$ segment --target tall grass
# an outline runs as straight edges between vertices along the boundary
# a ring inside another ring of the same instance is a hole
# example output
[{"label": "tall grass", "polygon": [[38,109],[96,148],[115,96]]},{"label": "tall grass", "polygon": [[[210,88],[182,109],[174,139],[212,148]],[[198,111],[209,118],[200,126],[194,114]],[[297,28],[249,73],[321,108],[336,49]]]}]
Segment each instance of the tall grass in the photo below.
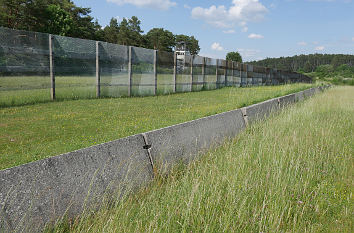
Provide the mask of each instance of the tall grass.
[{"label": "tall grass", "polygon": [[69,224],[65,223],[59,224],[49,231],[59,232],[229,232],[353,232],[353,164],[354,144],[353,140],[354,118],[354,87],[337,87],[288,109],[265,121],[254,124],[232,141],[228,141],[221,147],[214,149],[186,167],[178,167],[167,177],[158,177],[148,188],[118,203],[112,208],[106,208],[94,213],[87,213]]}]

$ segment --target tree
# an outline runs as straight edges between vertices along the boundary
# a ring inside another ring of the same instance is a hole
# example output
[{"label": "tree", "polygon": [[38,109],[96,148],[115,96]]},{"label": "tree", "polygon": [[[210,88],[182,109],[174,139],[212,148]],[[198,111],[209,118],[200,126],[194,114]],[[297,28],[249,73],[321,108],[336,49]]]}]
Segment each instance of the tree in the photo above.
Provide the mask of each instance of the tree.
[{"label": "tree", "polygon": [[86,39],[95,39],[95,24],[93,21],[93,17],[90,16],[91,10],[90,8],[86,8],[76,7],[72,2],[71,4],[70,0],[66,7],[71,7],[71,14],[73,18],[73,26],[69,36]]},{"label": "tree", "polygon": [[338,56],[337,56],[333,57],[333,59],[331,61],[332,66],[333,64],[334,69],[335,69],[340,65],[341,65],[340,61]]},{"label": "tree", "polygon": [[[143,39],[141,33],[144,31],[142,31],[140,26],[141,22],[136,16],[132,16],[132,18],[131,19],[123,18],[123,20],[118,24],[117,20],[115,19],[111,19],[111,23],[109,27],[110,28],[105,27],[105,37],[106,39],[110,39],[111,41],[115,40],[117,41],[113,43],[117,43],[122,45],[133,46],[142,46],[143,44]],[[115,35],[110,35],[110,33],[112,33]],[[116,34],[116,39],[114,38],[115,36]]]},{"label": "tree", "polygon": [[116,18],[111,18],[110,23],[110,24],[103,29],[104,35],[104,39],[106,42],[113,43],[118,43],[119,26],[118,21]]},{"label": "tree", "polygon": [[69,12],[68,12],[63,9],[58,5],[54,5],[52,4],[47,7],[46,11],[48,19],[46,31],[50,33],[65,36],[69,33],[73,26],[73,20]]},{"label": "tree", "polygon": [[123,18],[123,19],[119,26],[119,32],[117,38],[117,43],[123,45],[131,45],[130,41],[130,37],[129,34],[130,34],[128,22],[126,18]]},{"label": "tree", "polygon": [[136,16],[132,16],[131,19],[128,20],[128,24],[129,34],[130,45],[135,46],[142,46],[142,35],[141,35],[144,31],[142,30],[140,26],[141,22]]},{"label": "tree", "polygon": [[235,51],[237,52],[231,52],[227,53],[226,58],[227,61],[233,61],[242,63],[242,58],[239,52]]},{"label": "tree", "polygon": [[0,0],[0,26],[16,29],[41,32],[45,32],[55,34],[59,34],[74,37],[89,39],[95,39],[96,35],[97,26],[90,15],[92,9],[77,7],[71,0]]},{"label": "tree", "polygon": [[176,35],[176,43],[179,42],[183,41],[186,42],[187,49],[189,50],[192,55],[197,55],[199,52],[200,51],[199,42],[200,41],[196,40],[194,36],[189,36],[181,34],[182,35]]},{"label": "tree", "polygon": [[308,61],[307,61],[304,66],[304,71],[308,73],[308,72],[312,72],[313,70],[312,71],[312,66],[310,62]]},{"label": "tree", "polygon": [[175,46],[175,37],[171,31],[165,30],[162,28],[152,28],[146,35],[147,43],[148,43],[147,47],[152,49],[159,50],[167,51],[171,52],[173,47]]},{"label": "tree", "polygon": [[305,71],[305,68],[310,72],[314,71],[318,67],[322,65],[333,65],[335,68],[343,64],[346,64],[351,67],[354,65],[354,55],[336,54],[313,54],[305,55],[301,54],[303,55],[299,55],[291,57],[267,58],[263,60],[248,62],[250,64],[267,67],[293,71]]}]

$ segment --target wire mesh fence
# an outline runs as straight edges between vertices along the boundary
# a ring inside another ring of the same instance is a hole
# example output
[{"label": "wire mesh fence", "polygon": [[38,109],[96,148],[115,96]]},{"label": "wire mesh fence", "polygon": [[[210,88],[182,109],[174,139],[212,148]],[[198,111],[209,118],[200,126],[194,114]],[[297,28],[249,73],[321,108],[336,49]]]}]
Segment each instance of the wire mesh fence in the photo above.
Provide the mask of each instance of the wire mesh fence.
[{"label": "wire mesh fence", "polygon": [[55,99],[71,99],[105,97],[138,96],[158,95],[182,92],[209,90],[226,87],[234,87],[272,85],[297,82],[310,82],[310,78],[301,74],[274,69],[254,66],[241,63],[186,54],[182,56],[175,53],[120,45],[103,42],[53,35],[42,33],[16,30],[0,27],[0,106],[10,106],[49,101]]}]

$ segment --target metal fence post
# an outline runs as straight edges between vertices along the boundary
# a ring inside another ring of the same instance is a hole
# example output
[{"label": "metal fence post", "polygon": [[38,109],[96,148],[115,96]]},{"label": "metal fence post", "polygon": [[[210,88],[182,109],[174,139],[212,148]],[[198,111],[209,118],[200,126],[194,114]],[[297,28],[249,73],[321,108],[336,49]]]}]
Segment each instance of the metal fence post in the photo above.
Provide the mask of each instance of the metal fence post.
[{"label": "metal fence post", "polygon": [[131,94],[132,84],[132,47],[130,46],[128,46],[128,96],[131,96],[132,92]]},{"label": "metal fence post", "polygon": [[246,86],[248,86],[248,66],[249,65],[245,64],[245,72],[246,82]]},{"label": "metal fence post", "polygon": [[177,72],[177,55],[175,51],[174,53],[174,68],[173,72],[174,80],[174,93],[176,93],[176,88]]},{"label": "metal fence post", "polygon": [[227,74],[228,62],[226,59],[225,63],[224,74],[224,85],[226,88],[227,84]]},{"label": "metal fence post", "polygon": [[219,88],[218,75],[218,69],[219,59],[216,59],[216,88]]},{"label": "metal fence post", "polygon": [[96,97],[99,98],[101,94],[100,85],[100,66],[99,62],[100,58],[100,53],[99,49],[100,43],[99,41],[96,41]]},{"label": "metal fence post", "polygon": [[157,93],[157,50],[154,50],[154,63],[153,67],[154,71],[154,95],[158,94]]},{"label": "metal fence post", "polygon": [[54,64],[53,47],[53,37],[50,33],[49,35],[49,68],[51,83],[51,100],[55,100],[56,96],[55,89],[55,75]]},{"label": "metal fence post", "polygon": [[232,86],[236,86],[235,85],[234,79],[235,81],[234,74],[234,61],[231,61],[232,67],[231,66],[232,70]]},{"label": "metal fence post", "polygon": [[190,64],[191,70],[190,74],[191,78],[191,93],[193,89],[193,65],[194,55],[193,55],[189,58],[191,58]]},{"label": "metal fence post", "polygon": [[203,89],[206,88],[205,72],[205,57],[203,57],[202,60],[202,70],[203,84]]},{"label": "metal fence post", "polygon": [[237,63],[239,64],[240,74],[240,87],[242,87],[242,73],[243,67],[242,63]]}]

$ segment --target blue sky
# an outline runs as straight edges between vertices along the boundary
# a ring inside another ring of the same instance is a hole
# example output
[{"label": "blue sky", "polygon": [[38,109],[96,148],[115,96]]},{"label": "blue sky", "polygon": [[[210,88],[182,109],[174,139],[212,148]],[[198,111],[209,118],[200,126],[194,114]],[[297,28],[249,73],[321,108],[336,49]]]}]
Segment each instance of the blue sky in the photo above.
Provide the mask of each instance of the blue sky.
[{"label": "blue sky", "polygon": [[101,25],[106,26],[112,17],[119,18],[137,16],[142,22],[142,28],[145,33],[155,27],[161,27],[177,34],[193,35],[198,39],[201,48],[200,55],[215,58],[224,58],[228,51],[239,51],[245,61],[257,60],[269,57],[292,56],[298,54],[323,53],[335,53],[354,54],[354,0],[348,0],[221,0],[123,0],[73,0],[76,5],[84,7],[90,7],[92,11],[91,15],[97,19]]}]

